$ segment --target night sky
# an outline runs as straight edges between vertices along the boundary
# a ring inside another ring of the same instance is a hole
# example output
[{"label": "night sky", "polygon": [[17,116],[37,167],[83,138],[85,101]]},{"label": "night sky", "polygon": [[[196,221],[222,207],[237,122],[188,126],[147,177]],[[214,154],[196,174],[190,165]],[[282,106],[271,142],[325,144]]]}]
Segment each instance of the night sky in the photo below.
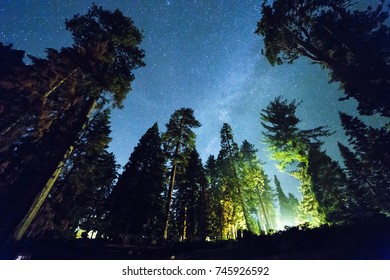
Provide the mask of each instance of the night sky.
[{"label": "night sky", "polygon": [[[115,154],[119,164],[125,164],[139,139],[157,120],[161,131],[165,131],[165,125],[174,111],[183,107],[193,108],[197,118],[203,126],[196,130],[198,151],[205,162],[209,154],[217,155],[220,148],[220,129],[225,121],[232,126],[236,141],[239,145],[245,138],[259,149],[259,157],[265,164],[266,173],[272,178],[275,173],[280,179],[286,191],[296,193],[297,181],[289,176],[278,173],[272,161],[268,157],[267,148],[262,142],[259,112],[277,95],[283,95],[289,99],[304,100],[297,112],[302,121],[302,128],[312,128],[325,124],[337,133],[328,138],[324,147],[332,158],[340,159],[336,141],[347,143],[338,118],[339,110],[356,116],[356,102],[341,102],[337,99],[342,96],[337,84],[328,84],[328,73],[302,57],[291,65],[271,67],[261,54],[262,38],[254,33],[260,14],[262,0],[224,1],[192,1],[188,0],[176,1],[95,1],[96,4],[112,10],[118,8],[127,16],[131,17],[145,36],[141,46],[145,51],[146,67],[135,71],[136,79],[132,85],[132,91],[124,102],[124,109],[112,111],[112,142],[110,148]],[[23,1],[0,0],[0,40],[4,43],[12,43],[16,49],[22,49],[35,56],[44,56],[45,47],[58,48],[72,45],[72,40],[64,25],[65,18],[71,18],[75,13],[85,14],[92,3],[85,1],[43,1],[39,0]],[[373,117],[364,119],[375,126],[381,119]]]}]

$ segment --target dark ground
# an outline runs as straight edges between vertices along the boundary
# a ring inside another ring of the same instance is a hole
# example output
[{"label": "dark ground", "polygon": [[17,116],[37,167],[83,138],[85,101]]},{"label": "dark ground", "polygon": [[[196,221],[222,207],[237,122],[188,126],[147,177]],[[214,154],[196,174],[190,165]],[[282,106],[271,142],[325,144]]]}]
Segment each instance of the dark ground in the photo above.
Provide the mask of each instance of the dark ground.
[{"label": "dark ground", "polygon": [[137,245],[131,246],[123,246],[102,240],[26,240],[20,243],[1,248],[1,258],[6,259],[14,259],[18,257],[39,260],[71,260],[85,259],[89,260],[104,259],[120,260],[129,259],[139,259],[143,260],[152,259],[186,259],[193,260],[216,259],[271,259],[287,260],[291,259],[302,260],[310,260],[314,259],[325,260],[352,259],[373,260],[390,259],[390,219],[383,216],[371,218],[366,221],[346,226],[330,227],[324,227],[313,229],[295,227],[283,232],[265,236],[246,236],[238,241],[208,242],[182,242],[156,246]]}]

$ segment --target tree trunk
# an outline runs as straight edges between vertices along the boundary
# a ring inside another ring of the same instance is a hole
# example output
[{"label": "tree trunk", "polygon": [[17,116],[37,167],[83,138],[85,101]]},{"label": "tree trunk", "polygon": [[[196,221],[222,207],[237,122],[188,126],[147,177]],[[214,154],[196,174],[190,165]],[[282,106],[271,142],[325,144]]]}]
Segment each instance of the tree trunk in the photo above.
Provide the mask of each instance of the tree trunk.
[{"label": "tree trunk", "polygon": [[252,232],[252,230],[249,221],[249,217],[248,212],[246,208],[241,190],[240,184],[238,182],[238,177],[235,166],[233,161],[231,159],[230,164],[232,165],[233,171],[235,178],[237,181],[237,189],[244,216],[246,226],[248,231]]},{"label": "tree trunk", "polygon": [[67,159],[72,153],[74,147],[70,146],[68,150],[64,155],[62,160],[58,164],[56,169],[41,191],[36,197],[34,201],[27,214],[19,224],[16,229],[14,235],[14,239],[18,241],[22,239],[26,232],[29,227],[36,216],[43,203],[47,197],[63,168]]},{"label": "tree trunk", "polygon": [[270,225],[265,208],[261,195],[260,191],[257,184],[257,186],[256,187],[258,196],[260,209],[264,216],[265,222],[264,226],[265,232],[267,235]]},{"label": "tree trunk", "polygon": [[83,113],[75,123],[72,128],[66,142],[62,144],[61,149],[62,147],[64,151],[62,155],[56,163],[52,162],[56,166],[54,170],[49,174],[42,188],[40,186],[39,180],[34,188],[34,189],[42,189],[36,193],[38,194],[34,197],[36,198],[29,199],[32,203],[29,209],[19,223],[14,231],[13,239],[18,241],[22,239],[31,223],[35,217],[58,177],[61,172],[65,162],[71,153],[73,149],[73,144],[78,134],[83,128],[88,120],[96,104],[96,100],[91,98],[87,103]]},{"label": "tree trunk", "polygon": [[187,207],[185,207],[184,210],[184,214],[183,229],[183,236],[182,240],[185,241],[187,238]]},{"label": "tree trunk", "polygon": [[175,180],[176,173],[177,167],[177,159],[179,152],[180,146],[180,142],[178,142],[176,146],[175,151],[173,162],[172,171],[171,171],[169,188],[166,206],[166,220],[163,237],[163,240],[167,240],[168,234],[169,225],[170,217],[170,209],[172,202],[172,197]]},{"label": "tree trunk", "polygon": [[242,206],[245,222],[246,226],[248,231],[252,232],[252,230],[249,221],[249,216],[244,202],[243,197],[240,186],[239,187],[239,183],[237,186],[238,192],[238,194],[240,198],[240,202]]}]

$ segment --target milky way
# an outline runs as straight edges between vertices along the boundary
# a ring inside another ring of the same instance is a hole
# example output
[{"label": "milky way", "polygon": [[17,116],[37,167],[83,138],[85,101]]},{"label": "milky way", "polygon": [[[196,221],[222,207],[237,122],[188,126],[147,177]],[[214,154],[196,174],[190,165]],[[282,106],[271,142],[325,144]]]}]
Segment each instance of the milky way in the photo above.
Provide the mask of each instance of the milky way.
[{"label": "milky way", "polygon": [[[324,146],[330,156],[336,159],[340,157],[336,146],[337,141],[346,142],[338,117],[338,111],[343,111],[356,116],[356,105],[353,101],[339,103],[338,98],[342,96],[337,84],[329,84],[326,71],[304,59],[300,59],[293,64],[271,67],[260,53],[262,46],[262,38],[254,34],[257,22],[260,18],[261,0],[253,1],[95,1],[95,3],[109,9],[119,8],[124,14],[131,17],[144,36],[142,47],[146,54],[146,67],[135,71],[136,78],[122,110],[114,110],[112,116],[112,142],[110,148],[115,154],[119,164],[124,165],[140,137],[157,121],[161,131],[165,131],[165,125],[174,111],[183,107],[193,108],[197,119],[203,124],[197,131],[197,148],[203,160],[206,160],[209,154],[217,154],[219,150],[219,133],[223,123],[227,122],[232,126],[236,142],[240,144],[245,138],[259,149],[259,157],[265,164],[266,172],[271,179],[275,173],[279,176],[285,189],[296,194],[297,181],[289,176],[278,173],[262,141],[259,113],[276,95],[283,95],[289,99],[304,100],[298,111],[298,115],[302,120],[302,128],[311,128],[322,125],[328,125],[335,134],[327,140]],[[64,18],[70,18],[77,13],[84,14],[90,5],[85,1],[52,1],[48,4],[41,1],[3,1],[0,10],[0,40],[5,43],[12,43],[16,49],[22,49],[35,56],[44,56],[44,50],[49,47],[58,48],[72,45],[71,37],[64,27]],[[374,123],[379,120],[371,118],[366,121]]]}]

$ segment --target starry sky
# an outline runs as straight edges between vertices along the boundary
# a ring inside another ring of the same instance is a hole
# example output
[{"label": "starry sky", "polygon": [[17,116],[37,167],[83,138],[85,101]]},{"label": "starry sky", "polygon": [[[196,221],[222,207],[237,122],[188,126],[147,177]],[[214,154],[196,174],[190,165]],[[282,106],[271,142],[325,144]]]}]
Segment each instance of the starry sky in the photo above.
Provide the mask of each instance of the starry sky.
[{"label": "starry sky", "polygon": [[[258,156],[265,164],[265,169],[270,178],[277,174],[285,190],[297,194],[297,181],[286,174],[279,173],[269,155],[261,134],[260,111],[279,94],[290,99],[304,100],[296,113],[302,120],[301,127],[305,129],[327,124],[335,134],[327,139],[324,148],[333,159],[340,159],[336,141],[347,144],[338,117],[338,110],[357,116],[355,101],[339,102],[338,98],[342,96],[337,84],[329,84],[327,72],[302,57],[291,65],[272,67],[260,53],[263,45],[262,38],[254,33],[260,17],[262,0],[244,0],[240,1],[226,0],[120,0],[116,1],[94,0],[96,4],[112,10],[118,8],[127,16],[131,17],[144,36],[142,47],[145,51],[146,67],[134,71],[136,78],[122,110],[114,110],[112,114],[112,142],[109,149],[115,153],[118,163],[124,166],[143,133],[157,121],[161,131],[165,131],[165,125],[174,111],[183,107],[193,108],[196,117],[203,125],[195,131],[197,135],[197,148],[204,162],[210,154],[217,155],[220,148],[220,129],[225,121],[232,126],[236,142],[240,144],[245,138],[259,149]],[[43,57],[45,48],[49,47],[58,49],[72,44],[71,36],[65,29],[64,21],[77,13],[85,14],[92,3],[82,0],[67,1],[59,0],[44,1],[38,0],[0,0],[0,42],[14,44],[14,48],[24,50],[33,55]],[[381,123],[380,118],[363,118],[367,123],[376,126]],[[376,2],[366,0],[361,5]]]}]

